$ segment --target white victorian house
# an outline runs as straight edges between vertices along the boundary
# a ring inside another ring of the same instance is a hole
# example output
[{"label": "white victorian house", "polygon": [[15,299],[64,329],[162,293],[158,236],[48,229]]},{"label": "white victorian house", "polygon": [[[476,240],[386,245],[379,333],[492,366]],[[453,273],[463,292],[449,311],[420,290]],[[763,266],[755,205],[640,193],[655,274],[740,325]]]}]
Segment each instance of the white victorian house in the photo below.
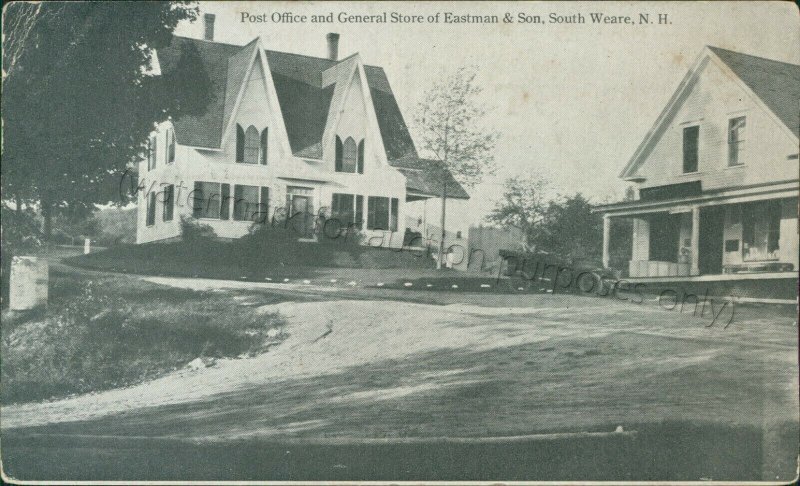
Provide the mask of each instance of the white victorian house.
[{"label": "white victorian house", "polygon": [[138,197],[137,244],[180,237],[182,217],[190,217],[213,228],[219,238],[236,238],[246,235],[254,222],[267,223],[300,215],[290,222],[314,238],[314,222],[320,212],[346,226],[352,225],[368,236],[381,235],[383,246],[401,246],[407,222],[427,219],[420,209],[440,206],[434,200],[442,193],[439,181],[446,180],[448,201],[469,198],[463,189],[438,162],[419,158],[383,68],[365,65],[358,53],[338,60],[338,34],[328,34],[328,59],[267,50],[259,37],[243,46],[213,42],[213,16],[206,15],[206,40],[174,37],[169,47],[157,51],[156,74],[167,75],[185,67],[185,55],[199,60],[212,87],[205,113],[162,123],[151,134],[149,157],[139,163],[138,173],[141,190]]},{"label": "white victorian house", "polygon": [[637,200],[601,206],[595,209],[604,215],[603,264],[609,267],[609,254],[615,243],[610,237],[610,226],[617,218],[631,218],[633,222],[632,253],[626,271],[631,278],[652,279],[681,277],[685,280],[755,279],[782,278],[794,283],[798,269],[798,134],[800,130],[800,66],[753,56],[714,47],[706,46],[620,175],[625,180],[635,184]]}]

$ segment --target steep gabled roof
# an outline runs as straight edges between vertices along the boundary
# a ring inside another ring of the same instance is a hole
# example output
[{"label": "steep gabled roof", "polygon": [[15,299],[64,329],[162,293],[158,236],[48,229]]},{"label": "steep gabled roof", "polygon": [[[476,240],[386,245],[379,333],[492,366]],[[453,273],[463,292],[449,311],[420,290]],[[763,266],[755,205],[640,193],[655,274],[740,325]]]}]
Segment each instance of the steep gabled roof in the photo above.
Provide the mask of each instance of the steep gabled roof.
[{"label": "steep gabled roof", "polygon": [[209,102],[203,115],[189,115],[173,120],[178,142],[188,146],[208,148],[219,148],[224,129],[223,118],[225,108],[228,79],[228,60],[243,49],[243,47],[179,37],[173,37],[171,44],[167,47],[158,51],[158,59],[162,75],[169,75],[177,70],[183,56],[196,55],[200,61],[200,67],[205,72],[197,74],[207,76],[210,84]]},{"label": "steep gabled roof", "polygon": [[[195,116],[187,115],[173,121],[178,143],[198,148],[217,149],[221,146],[223,133],[233,112],[257,39],[244,46],[240,46],[175,36],[169,46],[158,51],[161,73],[168,75],[179,68],[182,58],[188,51],[199,58],[203,74],[209,78],[211,90],[205,113]],[[336,85],[323,86],[323,72],[349,59],[338,61],[277,51],[264,50],[292,152],[297,157],[322,158],[322,140]],[[365,65],[363,68],[388,162],[406,176],[408,189],[429,196],[440,196],[442,179],[447,182],[448,197],[466,199],[470,197],[440,162],[419,157],[385,72],[381,67]]]},{"label": "steep gabled roof", "polygon": [[657,141],[665,127],[686,99],[699,78],[700,74],[709,62],[723,63],[743,84],[743,88],[750,91],[765,109],[770,112],[797,138],[800,134],[800,66],[736,52],[707,45],[685,76],[650,130],[620,174],[620,178],[631,177]]},{"label": "steep gabled roof", "polygon": [[[226,120],[231,116],[234,103],[243,79],[255,40],[245,46],[240,46],[175,36],[170,45],[157,51],[162,74],[168,74],[178,68],[182,56],[189,50],[196,52],[211,84],[210,100],[205,114],[197,116],[186,116],[173,121],[178,142],[184,145],[214,149],[219,148]],[[321,156],[319,144],[326,124],[334,86],[322,87],[322,72],[337,64],[336,61],[296,54],[267,50],[266,55],[292,150],[295,155],[308,157]],[[381,67],[365,66],[365,72],[388,159],[398,158],[410,153],[416,155],[416,150],[385,73]]]},{"label": "steep gabled roof", "polygon": [[753,92],[796,136],[800,136],[800,65],[796,65],[740,53],[716,47],[709,46],[710,50],[716,54]]}]

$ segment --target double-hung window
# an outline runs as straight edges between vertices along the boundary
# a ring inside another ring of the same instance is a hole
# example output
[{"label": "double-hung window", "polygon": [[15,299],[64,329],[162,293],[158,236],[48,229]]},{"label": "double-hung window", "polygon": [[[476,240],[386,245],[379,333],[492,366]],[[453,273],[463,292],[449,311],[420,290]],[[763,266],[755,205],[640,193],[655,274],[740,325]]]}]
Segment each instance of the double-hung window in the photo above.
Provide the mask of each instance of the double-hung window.
[{"label": "double-hung window", "polygon": [[223,219],[228,219],[227,211],[222,211],[222,208],[227,208],[227,204],[222,204],[223,198],[229,199],[229,195],[223,193],[223,185],[228,190],[230,185],[211,182],[196,181],[194,184],[193,198],[193,217],[198,218]]},{"label": "double-hung window", "polygon": [[746,122],[746,116],[739,116],[741,117],[730,118],[728,126],[728,165],[732,167],[744,164],[743,163],[743,157]]},{"label": "double-hung window", "polygon": [[372,229],[398,231],[399,200],[394,198],[375,196],[368,197],[368,212],[367,229]]},{"label": "double-hung window", "polygon": [[267,221],[269,208],[269,189],[265,187],[245,185],[234,185],[233,210],[233,219],[236,221],[250,221],[258,223],[263,223]]}]

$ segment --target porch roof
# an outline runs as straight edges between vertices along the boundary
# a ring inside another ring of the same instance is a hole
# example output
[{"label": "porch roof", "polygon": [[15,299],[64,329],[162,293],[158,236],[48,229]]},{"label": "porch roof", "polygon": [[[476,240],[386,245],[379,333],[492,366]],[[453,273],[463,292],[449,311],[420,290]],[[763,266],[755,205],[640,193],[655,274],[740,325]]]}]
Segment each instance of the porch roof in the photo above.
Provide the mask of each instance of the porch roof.
[{"label": "porch roof", "polygon": [[739,203],[762,200],[797,197],[800,192],[800,181],[794,180],[789,180],[776,183],[770,183],[706,192],[700,195],[689,197],[670,199],[641,201],[643,200],[619,202],[592,207],[592,212],[606,214],[610,216],[621,216],[668,211],[689,211],[692,207]]}]

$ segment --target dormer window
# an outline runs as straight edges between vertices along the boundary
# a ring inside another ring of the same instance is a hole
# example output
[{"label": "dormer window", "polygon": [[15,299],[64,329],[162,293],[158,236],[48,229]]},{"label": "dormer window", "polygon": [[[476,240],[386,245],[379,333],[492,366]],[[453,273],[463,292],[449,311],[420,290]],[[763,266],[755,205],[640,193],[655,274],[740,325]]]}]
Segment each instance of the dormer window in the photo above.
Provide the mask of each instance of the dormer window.
[{"label": "dormer window", "polygon": [[258,130],[252,125],[248,127],[246,131],[237,123],[237,141],[236,162],[250,164],[266,164],[267,128],[260,135]]},{"label": "dormer window", "polygon": [[732,167],[744,164],[741,156],[744,149],[744,135],[746,124],[746,116],[741,116],[739,117],[731,118],[729,121],[728,132],[728,165]]},{"label": "dormer window", "polygon": [[259,164],[260,144],[260,136],[257,129],[254,126],[250,126],[245,133],[244,154],[244,163],[253,164]]},{"label": "dormer window", "polygon": [[357,145],[353,137],[349,137],[343,142],[337,135],[336,140],[336,155],[335,168],[336,172],[357,173],[363,174],[364,170],[364,142],[362,139]]},{"label": "dormer window", "polygon": [[167,164],[175,162],[175,141],[174,130],[170,128],[166,134],[167,142]]},{"label": "dormer window", "polygon": [[699,126],[696,125],[683,128],[683,173],[692,173],[698,171],[699,147]]},{"label": "dormer window", "polygon": [[357,145],[352,137],[348,137],[344,142],[343,147],[342,172],[355,173],[357,166]]}]

